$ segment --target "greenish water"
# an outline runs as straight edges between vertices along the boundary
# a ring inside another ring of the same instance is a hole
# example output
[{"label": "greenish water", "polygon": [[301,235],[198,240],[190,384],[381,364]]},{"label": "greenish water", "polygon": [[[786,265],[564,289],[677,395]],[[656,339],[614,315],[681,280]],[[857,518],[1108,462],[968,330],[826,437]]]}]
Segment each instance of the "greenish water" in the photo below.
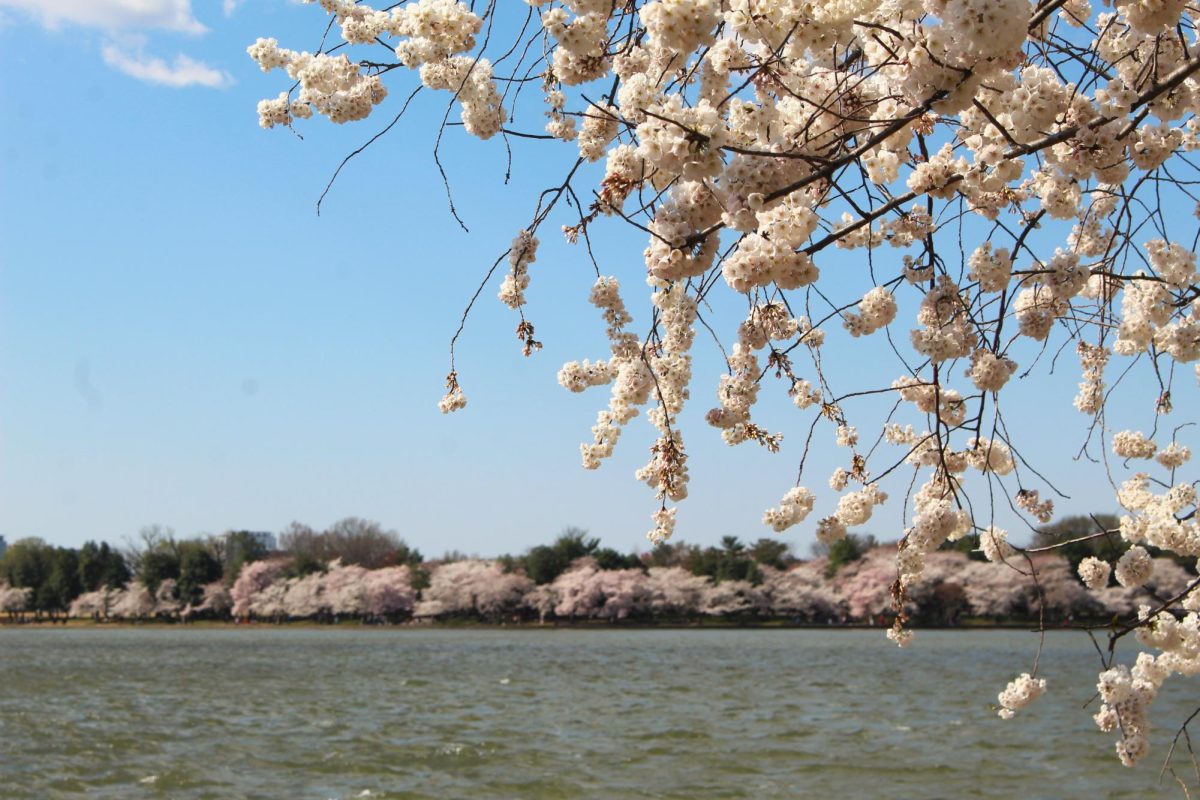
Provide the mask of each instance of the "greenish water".
[{"label": "greenish water", "polygon": [[1157,772],[1174,728],[1200,701],[1189,679],[1174,679],[1152,710],[1159,731],[1151,755],[1135,770],[1122,768],[1113,753],[1113,738],[1094,729],[1086,704],[1098,661],[1084,634],[1049,634],[1040,673],[1050,681],[1048,694],[1007,723],[987,707],[1008,680],[1031,667],[1037,635],[1017,631],[921,632],[913,646],[901,652],[875,631],[770,630],[573,630],[146,629],[0,629],[0,798],[298,798],[1097,798],[1183,797],[1169,777],[1159,787]]}]

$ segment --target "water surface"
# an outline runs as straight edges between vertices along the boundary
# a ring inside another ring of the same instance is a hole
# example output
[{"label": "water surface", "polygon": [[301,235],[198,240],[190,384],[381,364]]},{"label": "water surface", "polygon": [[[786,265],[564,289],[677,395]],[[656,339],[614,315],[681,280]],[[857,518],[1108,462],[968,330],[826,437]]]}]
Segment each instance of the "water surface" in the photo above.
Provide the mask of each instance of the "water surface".
[{"label": "water surface", "polygon": [[1113,738],[1095,729],[1087,708],[1099,661],[1083,633],[1049,634],[1040,672],[1049,682],[1048,694],[1007,723],[987,707],[1007,681],[1033,664],[1037,635],[1018,631],[920,632],[913,646],[901,652],[875,631],[769,630],[444,630],[312,628],[0,629],[0,799],[53,798],[425,798],[1063,798],[1123,799],[1184,796],[1168,776],[1160,787],[1156,777],[1173,730],[1200,702],[1191,680],[1174,678],[1152,709],[1158,728],[1151,755],[1136,769],[1124,769],[1113,755]]}]

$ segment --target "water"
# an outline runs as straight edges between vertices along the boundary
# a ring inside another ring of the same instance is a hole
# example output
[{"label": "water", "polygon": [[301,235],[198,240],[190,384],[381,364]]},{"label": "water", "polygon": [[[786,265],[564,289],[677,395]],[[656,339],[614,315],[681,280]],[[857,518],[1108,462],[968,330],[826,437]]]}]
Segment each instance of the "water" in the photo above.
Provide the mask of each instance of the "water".
[{"label": "water", "polygon": [[590,798],[1106,798],[1183,797],[1169,775],[1159,787],[1156,776],[1174,729],[1200,701],[1188,679],[1176,679],[1154,706],[1158,733],[1151,755],[1132,771],[1119,766],[1111,737],[1094,729],[1086,703],[1098,661],[1083,633],[1049,634],[1040,672],[1050,683],[1048,694],[1007,723],[987,707],[1008,680],[1030,668],[1038,637],[1021,631],[921,632],[912,648],[900,652],[877,631],[763,630],[612,630],[180,629],[0,629],[0,799],[99,798]]}]

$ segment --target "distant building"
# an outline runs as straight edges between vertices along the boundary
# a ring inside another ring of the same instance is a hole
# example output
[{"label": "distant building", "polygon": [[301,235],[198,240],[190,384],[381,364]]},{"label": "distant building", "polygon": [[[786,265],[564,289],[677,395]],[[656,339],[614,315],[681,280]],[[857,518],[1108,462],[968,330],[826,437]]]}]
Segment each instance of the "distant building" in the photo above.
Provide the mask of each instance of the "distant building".
[{"label": "distant building", "polygon": [[266,551],[273,551],[277,549],[277,540],[275,534],[268,532],[248,532],[254,540],[263,546]]},{"label": "distant building", "polygon": [[269,552],[276,550],[277,546],[277,540],[275,534],[270,532],[252,531],[229,531],[218,537],[223,542],[228,543],[233,535],[240,535],[248,537],[261,546],[265,550]]},{"label": "distant building", "polygon": [[4,536],[0,536],[0,556],[3,556],[7,548],[7,544]]}]

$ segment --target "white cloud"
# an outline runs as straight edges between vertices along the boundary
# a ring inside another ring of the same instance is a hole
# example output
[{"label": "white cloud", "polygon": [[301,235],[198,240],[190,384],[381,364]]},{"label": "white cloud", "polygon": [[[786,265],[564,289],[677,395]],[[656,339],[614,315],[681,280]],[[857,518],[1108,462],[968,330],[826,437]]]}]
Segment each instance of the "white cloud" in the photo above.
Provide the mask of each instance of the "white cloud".
[{"label": "white cloud", "polygon": [[[193,16],[190,0],[0,0],[0,6],[19,9],[33,16],[45,27],[58,28],[65,24],[73,24],[113,31],[127,29],[162,29],[190,33],[203,33],[208,29]],[[226,0],[227,10],[230,3]]]},{"label": "white cloud", "polygon": [[[203,34],[209,30],[194,17],[191,0],[0,0],[0,10],[10,8],[31,17],[46,28],[56,29],[69,25],[97,28],[106,31],[110,43],[102,47],[103,58],[109,66],[138,80],[175,88],[194,86],[219,88],[234,82],[228,73],[181,53],[170,63],[159,57],[145,55],[142,50],[147,41],[143,31],[160,30],[189,34]],[[243,0],[223,0],[223,10],[227,17]]]},{"label": "white cloud", "polygon": [[103,47],[104,61],[110,66],[125,74],[142,81],[175,88],[194,86],[203,86],[211,88],[220,88],[232,84],[232,77],[227,73],[216,69],[182,54],[177,54],[173,63],[169,64],[163,59],[141,54],[131,55],[110,44]]}]

